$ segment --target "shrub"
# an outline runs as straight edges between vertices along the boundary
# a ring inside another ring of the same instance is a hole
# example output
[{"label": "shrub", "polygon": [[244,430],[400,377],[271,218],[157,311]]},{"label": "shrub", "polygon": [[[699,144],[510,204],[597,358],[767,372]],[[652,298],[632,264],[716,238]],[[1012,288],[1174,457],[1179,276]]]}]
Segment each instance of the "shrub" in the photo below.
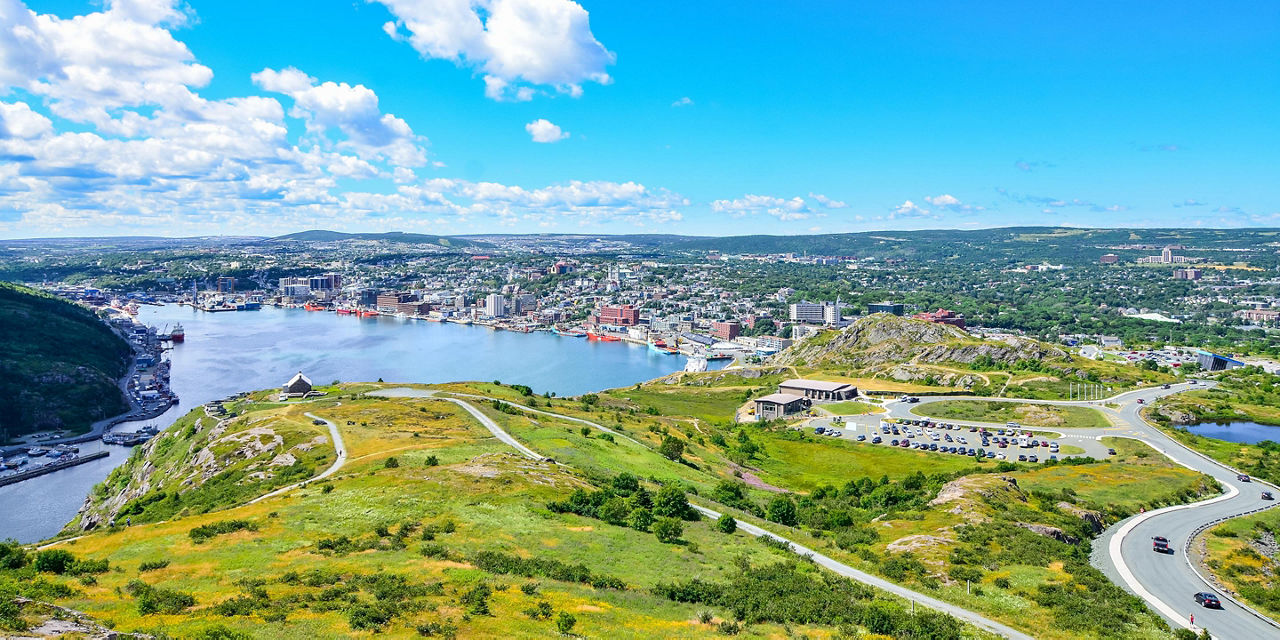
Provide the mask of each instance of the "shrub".
[{"label": "shrub", "polygon": [[396,608],[393,604],[385,603],[358,603],[347,610],[348,622],[353,629],[377,629],[387,624],[396,615]]},{"label": "shrub", "polygon": [[449,624],[434,622],[419,624],[416,628],[418,634],[425,637],[431,637],[440,636],[452,640],[456,635],[457,627]]},{"label": "shrub", "polygon": [[437,455],[431,455],[426,458],[425,465],[431,467],[439,465],[439,461]]},{"label": "shrub", "polygon": [[633,510],[628,519],[627,525],[632,528],[639,531],[648,531],[649,527],[653,524],[654,518],[651,510],[644,507],[638,507]]},{"label": "shrub", "polygon": [[553,612],[552,606],[547,601],[540,601],[535,605],[524,610],[524,613],[534,620],[545,620],[550,619]]},{"label": "shrub", "polygon": [[716,525],[717,530],[726,534],[731,534],[735,532],[737,528],[737,521],[731,516],[727,514],[723,515],[717,520]]},{"label": "shrub", "polygon": [[186,593],[152,586],[135,578],[126,585],[125,592],[136,598],[139,615],[148,615],[157,613],[171,615],[179,613],[195,605],[194,597]]},{"label": "shrub", "polygon": [[997,587],[1003,589],[1008,589],[1011,585],[1011,581],[1006,577],[998,577],[993,580],[993,584]]},{"label": "shrub", "polygon": [[741,631],[741,627],[738,623],[726,620],[721,622],[718,626],[718,631],[726,635],[738,635]]},{"label": "shrub", "polygon": [[400,467],[397,457],[390,457],[385,460],[384,464],[384,468],[391,469]]},{"label": "shrub", "polygon": [[558,631],[563,635],[567,635],[571,633],[577,621],[575,616],[566,612],[561,612],[556,620],[556,626]]},{"label": "shrub", "polygon": [[447,548],[440,544],[432,543],[430,544],[424,544],[420,550],[420,552],[423,556],[431,558],[445,559],[449,559],[449,552]]},{"label": "shrub", "polygon": [[665,543],[673,543],[678,541],[683,532],[683,527],[682,523],[679,519],[670,517],[664,517],[656,520],[653,525],[653,531],[658,540]]},{"label": "shrub", "polygon": [[472,564],[484,571],[495,574],[511,574],[526,577],[543,577],[566,582],[574,582],[591,585],[598,588],[626,589],[626,584],[616,577],[594,573],[583,564],[569,565],[557,560],[536,557],[526,558],[500,552],[485,550],[472,556]]},{"label": "shrub", "polygon": [[714,614],[710,611],[706,610],[698,611],[697,617],[699,621],[703,624],[710,624],[714,618]]},{"label": "shrub", "polygon": [[73,554],[68,551],[61,549],[45,549],[34,554],[33,567],[39,572],[45,573],[62,574],[72,567],[75,562],[75,558]]},{"label": "shrub", "polygon": [[490,615],[489,602],[489,598],[492,592],[491,588],[486,583],[480,583],[470,589],[460,597],[460,601],[466,608],[467,612],[473,615]]},{"label": "shrub", "polygon": [[235,631],[228,628],[222,625],[216,625],[197,632],[191,636],[195,640],[248,640],[252,637],[249,634]]},{"label": "shrub", "polygon": [[0,569],[18,569],[26,566],[30,560],[23,546],[15,540],[9,539],[0,542]]},{"label": "shrub", "polygon": [[110,568],[108,559],[92,560],[94,559],[84,559],[75,561],[67,570],[70,575],[85,576],[92,574],[99,574],[106,573]]},{"label": "shrub", "polygon": [[659,490],[654,499],[654,516],[691,520],[696,518],[696,512],[690,507],[684,491],[674,484],[668,484]]},{"label": "shrub", "polygon": [[170,563],[168,559],[155,559],[151,560],[146,560],[141,563],[138,568],[139,572],[144,572],[162,569],[167,567]]},{"label": "shrub", "polygon": [[522,584],[520,588],[521,592],[527,595],[533,595],[537,593],[540,585],[536,582],[528,582]]},{"label": "shrub", "polygon": [[239,519],[235,519],[199,526],[189,531],[189,537],[198,545],[218,535],[232,533],[243,530],[258,531],[258,525],[250,521]]}]

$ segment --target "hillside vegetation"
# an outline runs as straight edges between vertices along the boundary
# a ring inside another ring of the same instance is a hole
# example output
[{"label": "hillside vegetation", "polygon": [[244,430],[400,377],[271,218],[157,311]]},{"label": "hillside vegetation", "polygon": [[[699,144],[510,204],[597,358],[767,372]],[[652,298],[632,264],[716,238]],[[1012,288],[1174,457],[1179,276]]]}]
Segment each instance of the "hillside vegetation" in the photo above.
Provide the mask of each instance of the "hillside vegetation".
[{"label": "hillside vegetation", "polygon": [[877,314],[859,318],[843,329],[826,331],[802,341],[770,359],[766,364],[791,366],[802,372],[829,378],[834,374],[848,378],[868,378],[917,384],[946,391],[965,391],[979,395],[1052,399],[1068,397],[1071,383],[1099,383],[1117,392],[1140,385],[1174,380],[1170,375],[1137,368],[1079,358],[1054,345],[1014,336],[1000,340],[982,339],[955,327],[887,314]]},{"label": "hillside vegetation", "polygon": [[92,422],[127,411],[128,406],[117,386],[118,379],[127,371],[129,345],[88,310],[50,295],[15,284],[0,282],[0,407],[0,440],[31,432],[52,429],[87,430]]}]

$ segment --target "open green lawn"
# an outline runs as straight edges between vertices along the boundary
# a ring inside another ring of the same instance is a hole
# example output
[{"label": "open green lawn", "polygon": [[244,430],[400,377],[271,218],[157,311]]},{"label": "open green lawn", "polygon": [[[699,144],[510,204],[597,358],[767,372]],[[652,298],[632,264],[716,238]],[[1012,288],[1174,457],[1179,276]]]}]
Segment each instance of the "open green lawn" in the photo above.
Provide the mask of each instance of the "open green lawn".
[{"label": "open green lawn", "polygon": [[884,408],[863,402],[855,401],[847,401],[828,404],[816,405],[821,409],[836,415],[860,415],[872,413],[884,413]]},{"label": "open green lawn", "polygon": [[1095,409],[1084,407],[1031,404],[1003,401],[963,400],[944,400],[936,402],[926,403],[912,409],[912,413],[924,416],[946,420],[955,420],[996,423],[1016,422],[1027,426],[1073,428],[1099,428],[1112,426],[1105,415]]},{"label": "open green lawn", "polygon": [[975,467],[976,463],[970,458],[859,443],[836,438],[817,438],[799,431],[789,432],[761,432],[756,438],[764,448],[764,454],[753,462],[760,470],[759,476],[768,483],[794,490],[809,491],[821,485],[840,485],[851,479],[867,475],[878,477],[885,474],[891,479],[897,479],[920,470],[926,470],[930,473],[946,473]]}]

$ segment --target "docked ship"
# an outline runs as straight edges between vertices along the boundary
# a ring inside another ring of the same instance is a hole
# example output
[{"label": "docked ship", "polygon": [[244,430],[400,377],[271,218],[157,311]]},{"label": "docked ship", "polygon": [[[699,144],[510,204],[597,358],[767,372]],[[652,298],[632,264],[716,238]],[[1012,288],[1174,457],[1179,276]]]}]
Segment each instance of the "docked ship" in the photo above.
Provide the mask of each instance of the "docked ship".
[{"label": "docked ship", "polygon": [[307,311],[322,311],[326,310],[326,307],[322,305],[308,302],[303,305],[303,308]]},{"label": "docked ship", "polygon": [[358,312],[354,309],[346,307],[340,307],[335,310],[338,315],[352,315]]},{"label": "docked ship", "polygon": [[607,334],[602,332],[588,331],[587,336],[588,340],[610,342],[616,342],[621,340],[620,337]]},{"label": "docked ship", "polygon": [[365,311],[360,311],[356,314],[360,317],[376,317],[381,314],[376,310],[363,310]]},{"label": "docked ship", "polygon": [[586,336],[587,334],[578,330],[563,330],[557,327],[553,327],[552,332],[553,334],[565,337],[576,338],[581,338]]},{"label": "docked ship", "polygon": [[666,345],[664,341],[660,339],[648,341],[648,346],[651,351],[661,354],[668,355],[672,355],[675,351]]},{"label": "docked ship", "polygon": [[170,341],[176,343],[181,343],[185,341],[185,331],[183,327],[180,323],[176,323],[169,334]]}]

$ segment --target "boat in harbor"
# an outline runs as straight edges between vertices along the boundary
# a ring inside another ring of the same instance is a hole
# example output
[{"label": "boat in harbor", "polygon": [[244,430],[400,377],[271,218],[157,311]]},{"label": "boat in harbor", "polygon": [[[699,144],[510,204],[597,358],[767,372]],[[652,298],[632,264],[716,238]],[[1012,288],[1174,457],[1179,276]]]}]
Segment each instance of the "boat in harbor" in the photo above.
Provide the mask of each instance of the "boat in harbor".
[{"label": "boat in harbor", "polygon": [[587,340],[609,342],[615,342],[622,341],[620,337],[607,334],[607,333],[592,331],[587,331]]},{"label": "boat in harbor", "polygon": [[667,346],[665,342],[660,339],[656,340],[649,340],[647,344],[650,351],[661,354],[668,355],[673,355],[676,351]]},{"label": "boat in harbor", "polygon": [[175,323],[168,335],[169,340],[174,343],[181,343],[185,341],[185,331],[181,323]]},{"label": "boat in harbor", "polygon": [[323,311],[327,309],[322,305],[309,302],[303,305],[303,308],[307,311]]},{"label": "boat in harbor", "polygon": [[338,315],[352,315],[358,313],[354,309],[346,307],[340,307],[335,310]]},{"label": "boat in harbor", "polygon": [[358,316],[363,318],[366,317],[376,317],[381,314],[376,310],[371,310],[358,311]]},{"label": "boat in harbor", "polygon": [[39,457],[44,456],[50,452],[50,450],[46,448],[42,447],[34,447],[27,449],[26,453],[30,457]]},{"label": "boat in harbor", "polygon": [[553,327],[551,331],[553,334],[565,337],[576,338],[582,338],[588,335],[580,330],[563,330],[557,327]]}]

